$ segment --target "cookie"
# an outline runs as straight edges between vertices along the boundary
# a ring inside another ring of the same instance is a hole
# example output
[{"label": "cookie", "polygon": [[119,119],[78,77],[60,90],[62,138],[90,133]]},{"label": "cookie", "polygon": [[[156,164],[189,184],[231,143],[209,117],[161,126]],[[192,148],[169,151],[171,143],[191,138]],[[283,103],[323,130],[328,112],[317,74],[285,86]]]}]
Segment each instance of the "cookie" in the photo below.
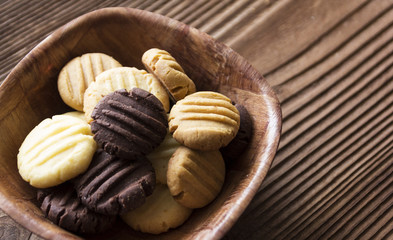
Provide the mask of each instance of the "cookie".
[{"label": "cookie", "polygon": [[90,210],[86,206],[82,204],[75,191],[72,185],[68,183],[65,183],[49,190],[37,190],[37,197],[40,203],[40,207],[46,217],[55,224],[69,231],[80,234],[92,234],[102,232],[109,228],[114,224],[116,217],[112,216],[103,215]]},{"label": "cookie", "polygon": [[102,53],[88,53],[78,57],[74,58],[63,67],[58,76],[58,90],[61,97],[64,102],[68,105],[76,110],[83,111],[84,93],[90,84],[95,81],[95,77],[101,73],[109,69],[120,67],[122,67],[122,65],[112,57]]},{"label": "cookie", "polygon": [[175,102],[182,99],[186,96],[197,91],[194,83],[187,75],[180,65],[167,51],[155,48],[152,48],[144,53],[142,57],[142,62],[148,71],[156,76],[161,82],[168,92],[170,96]]},{"label": "cookie", "polygon": [[251,140],[253,132],[253,123],[250,115],[247,110],[244,106],[239,104],[235,104],[235,106],[238,110],[240,115],[240,126],[237,134],[233,140],[225,147],[221,148],[220,150],[223,156],[226,161],[233,161],[240,157],[240,156],[248,146]]},{"label": "cookie", "polygon": [[83,172],[87,169],[96,150],[96,143],[93,138],[89,124],[75,117],[64,115],[57,115],[44,120],[33,129],[27,136],[21,146],[17,158],[17,164],[21,177],[33,186],[39,188],[45,188],[54,186],[73,178]]},{"label": "cookie", "polygon": [[165,112],[169,112],[169,97],[166,91],[159,81],[152,74],[148,73],[144,70],[139,70],[132,67],[123,67],[109,70],[102,73],[96,77],[96,81],[87,88],[84,97],[84,110],[87,121],[91,122],[91,114],[94,108],[103,96],[120,89],[125,89],[129,91],[133,88],[141,88],[151,93],[160,100],[164,108]]},{"label": "cookie", "polygon": [[75,117],[83,121],[84,122],[86,122],[86,120],[83,112],[77,111],[70,111],[72,112],[67,112],[61,115],[65,115]]},{"label": "cookie", "polygon": [[167,180],[166,176],[168,167],[168,164],[169,160],[175,151],[180,145],[172,136],[169,132],[168,132],[163,141],[154,151],[146,156],[150,162],[151,162],[153,167],[155,170],[157,183],[166,184],[167,184]]},{"label": "cookie", "polygon": [[175,152],[169,161],[167,175],[167,184],[171,194],[178,203],[188,208],[200,208],[205,206],[215,199],[222,187],[225,177],[225,163],[219,150],[209,151],[203,151],[193,150],[183,146],[180,146]]},{"label": "cookie", "polygon": [[145,155],[153,151],[163,140],[167,132],[167,116],[160,101],[152,94],[142,89],[134,88],[129,93],[125,89],[119,90],[105,96],[96,106],[92,114],[93,121],[91,123],[91,127],[95,139],[99,146],[109,153],[125,159],[134,158],[141,155]]},{"label": "cookie", "polygon": [[169,117],[169,131],[173,133],[173,137],[182,144],[190,148],[205,151],[216,150],[227,145],[236,135],[238,131],[240,123],[240,118],[239,113],[235,106],[231,103],[231,100],[222,94],[209,91],[201,91],[192,94],[177,102],[171,109]]},{"label": "cookie", "polygon": [[146,203],[140,207],[121,216],[124,222],[125,222],[135,230],[147,233],[158,234],[165,232],[172,228],[175,228],[181,225],[188,219],[192,212],[192,209],[184,207],[176,202],[171,195],[166,185],[157,185],[157,186],[153,194],[146,199]]},{"label": "cookie", "polygon": [[114,215],[123,214],[142,205],[145,201],[146,197],[151,195],[154,189],[156,180],[154,170],[150,162],[144,157],[140,157],[132,160],[119,158],[104,151],[98,150],[93,159],[87,171],[75,179],[73,181],[75,188],[82,203],[92,210],[99,213],[107,215]]}]

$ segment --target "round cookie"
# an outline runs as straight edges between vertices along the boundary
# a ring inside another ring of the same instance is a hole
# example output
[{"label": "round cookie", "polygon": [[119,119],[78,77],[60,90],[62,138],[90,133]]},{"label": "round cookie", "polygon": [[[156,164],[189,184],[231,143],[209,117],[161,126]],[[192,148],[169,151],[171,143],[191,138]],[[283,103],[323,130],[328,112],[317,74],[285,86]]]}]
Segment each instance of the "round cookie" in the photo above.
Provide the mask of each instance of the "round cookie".
[{"label": "round cookie", "polygon": [[192,209],[184,207],[176,202],[171,195],[166,185],[157,185],[153,194],[146,199],[146,203],[140,207],[121,216],[124,221],[135,230],[147,233],[158,234],[165,232],[172,228],[175,228],[181,225],[188,219],[192,212]]},{"label": "round cookie", "polygon": [[82,203],[92,210],[99,213],[107,215],[114,215],[123,214],[142,205],[145,201],[146,197],[152,194],[154,189],[156,180],[154,170],[150,162],[145,157],[141,157],[131,160],[122,159],[109,154],[102,150],[98,150],[91,163],[88,170],[73,181],[75,188]]},{"label": "round cookie", "polygon": [[235,104],[235,106],[238,110],[240,115],[240,126],[237,134],[233,140],[225,147],[221,148],[220,150],[223,156],[226,161],[233,161],[240,157],[240,156],[248,146],[251,140],[253,132],[253,123],[250,115],[247,110],[244,106],[239,104]]},{"label": "round cookie", "polygon": [[68,183],[63,184],[50,189],[41,189],[37,191],[37,198],[40,204],[40,207],[46,217],[57,225],[67,230],[81,234],[92,234],[104,231],[114,224],[116,217],[103,215],[90,210],[81,203],[72,185]]},{"label": "round cookie", "polygon": [[155,48],[152,48],[144,53],[142,57],[142,61],[144,65],[148,71],[156,76],[167,90],[170,96],[175,102],[182,99],[187,95],[196,92],[196,88],[194,83],[186,74],[180,65],[167,51]]},{"label": "round cookie", "polygon": [[17,157],[17,163],[20,174],[24,180],[28,182],[33,186],[39,188],[45,188],[57,185],[75,177],[87,169],[96,150],[96,143],[93,138],[89,124],[76,117],[64,115],[56,115],[49,119],[45,119],[32,130],[26,137],[19,150]]},{"label": "round cookie", "polygon": [[125,89],[119,90],[105,96],[96,106],[92,114],[93,121],[91,123],[91,129],[94,134],[94,138],[101,148],[110,154],[113,154],[119,157],[127,159],[131,159],[141,155],[145,155],[153,151],[163,140],[167,132],[167,116],[160,101],[152,94],[142,89],[134,88],[128,93]]},{"label": "round cookie", "polygon": [[193,150],[183,146],[180,146],[175,152],[169,161],[167,175],[167,184],[172,195],[177,202],[186,207],[191,208],[200,208],[205,206],[215,199],[221,190],[225,177],[225,164],[220,152],[219,150],[209,151],[203,151]]},{"label": "round cookie", "polygon": [[177,102],[172,108],[169,117],[169,131],[173,133],[173,136],[177,141],[186,146],[193,149],[206,151],[215,150],[227,145],[236,136],[240,123],[240,118],[239,113],[235,106],[231,103],[231,100],[222,94],[216,92],[206,91],[201,91],[192,94]]},{"label": "round cookie", "polygon": [[78,57],[74,58],[65,65],[60,72],[58,76],[58,90],[61,97],[65,103],[76,110],[83,111],[84,93],[91,83],[95,81],[95,77],[101,73],[109,69],[120,67],[122,67],[122,65],[112,57],[102,53],[88,53]]},{"label": "round cookie", "polygon": [[146,156],[150,162],[151,162],[153,167],[155,170],[157,183],[166,184],[167,184],[167,178],[166,178],[169,160],[173,154],[180,145],[172,136],[169,132],[168,132],[163,141],[154,151]]},{"label": "round cookie", "polygon": [[67,112],[61,115],[65,115],[75,117],[83,121],[84,122],[86,122],[86,120],[83,112],[77,111],[70,111],[72,112]]},{"label": "round cookie", "polygon": [[96,81],[87,88],[84,97],[84,104],[83,111],[85,112],[86,120],[90,123],[93,109],[100,100],[104,96],[117,90],[122,89],[130,90],[133,88],[141,88],[151,93],[160,100],[164,108],[165,112],[169,112],[169,97],[166,91],[159,81],[152,74],[148,73],[144,70],[140,70],[133,67],[122,67],[120,68],[111,69],[102,73],[96,77]]}]

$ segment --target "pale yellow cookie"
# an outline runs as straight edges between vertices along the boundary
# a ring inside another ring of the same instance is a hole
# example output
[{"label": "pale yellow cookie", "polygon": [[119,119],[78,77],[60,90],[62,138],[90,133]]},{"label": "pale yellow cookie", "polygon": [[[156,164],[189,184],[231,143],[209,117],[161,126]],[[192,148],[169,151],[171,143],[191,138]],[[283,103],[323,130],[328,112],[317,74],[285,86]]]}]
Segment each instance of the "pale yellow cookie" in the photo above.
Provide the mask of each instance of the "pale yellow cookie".
[{"label": "pale yellow cookie", "polygon": [[86,122],[85,116],[83,112],[77,111],[70,111],[72,112],[67,112],[61,115],[65,115],[75,117],[83,121],[84,122]]},{"label": "pale yellow cookie", "polygon": [[106,95],[120,89],[125,89],[129,91],[133,88],[140,88],[149,92],[156,96],[161,102],[166,112],[169,112],[169,98],[167,92],[156,78],[151,74],[133,67],[122,67],[105,71],[96,77],[96,81],[89,86],[86,90],[84,98],[84,110],[87,121],[91,122],[91,113],[98,102]]},{"label": "pale yellow cookie", "polygon": [[85,91],[91,83],[95,81],[95,77],[106,70],[122,66],[120,63],[110,56],[102,53],[88,53],[78,57],[74,58],[63,67],[59,74],[58,79],[58,90],[61,97],[65,103],[76,110],[81,111],[83,110],[84,94]]},{"label": "pale yellow cookie", "polygon": [[167,184],[167,179],[166,175],[167,175],[168,162],[172,155],[175,151],[180,145],[172,136],[169,132],[168,132],[165,138],[161,144],[151,153],[147,155],[148,160],[151,162],[156,174],[156,179],[157,183],[166,184]]},{"label": "pale yellow cookie", "polygon": [[187,75],[183,69],[177,61],[167,51],[155,48],[152,48],[144,53],[142,57],[142,61],[144,65],[149,72],[154,74],[161,82],[167,90],[174,101],[177,101],[192,93],[196,92],[196,88],[194,83]]},{"label": "pale yellow cookie", "polygon": [[222,156],[219,150],[211,151],[203,151],[193,150],[184,146],[180,146],[175,152],[169,161],[167,175],[167,184],[174,199],[183,206],[190,208],[200,208],[205,206],[215,199],[221,189],[225,179],[225,164]]},{"label": "pale yellow cookie", "polygon": [[179,101],[172,107],[169,117],[169,130],[173,133],[173,137],[182,144],[193,149],[209,151],[210,150],[217,150],[222,147],[227,145],[236,135],[240,125],[240,116],[238,111],[229,98],[220,93],[207,91],[201,91],[190,95]]},{"label": "pale yellow cookie", "polygon": [[54,186],[62,183],[84,172],[88,167],[96,150],[96,143],[93,138],[89,124],[76,117],[64,115],[56,115],[51,118],[45,119],[32,130],[27,136],[21,146],[17,158],[17,164],[21,177],[33,186],[39,188],[45,188]]},{"label": "pale yellow cookie", "polygon": [[124,222],[125,222],[135,230],[147,233],[158,234],[165,232],[172,228],[175,228],[181,225],[188,219],[192,212],[192,210],[181,205],[176,202],[171,195],[166,185],[159,184],[155,188],[153,194],[147,198],[145,203],[140,207],[127,213],[127,214],[121,216]]}]

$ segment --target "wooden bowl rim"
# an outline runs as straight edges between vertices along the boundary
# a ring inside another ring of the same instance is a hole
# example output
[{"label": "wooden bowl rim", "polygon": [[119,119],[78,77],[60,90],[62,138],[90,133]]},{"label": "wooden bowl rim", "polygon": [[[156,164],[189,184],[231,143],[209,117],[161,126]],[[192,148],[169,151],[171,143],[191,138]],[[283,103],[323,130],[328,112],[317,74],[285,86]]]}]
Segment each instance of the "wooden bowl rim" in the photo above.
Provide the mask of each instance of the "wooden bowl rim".
[{"label": "wooden bowl rim", "polygon": [[[225,234],[234,224],[249,204],[256,193],[273,161],[280,139],[282,118],[280,105],[279,101],[274,92],[259,72],[254,69],[248,61],[232,50],[232,53],[236,55],[249,66],[257,77],[262,81],[258,84],[268,93],[269,97],[266,101],[267,105],[269,120],[266,136],[269,140],[263,155],[253,163],[254,166],[258,164],[257,168],[249,183],[246,194],[240,194],[241,197],[237,198],[236,207],[231,209],[226,214],[225,220],[216,226],[209,226],[208,235],[214,239],[221,239]],[[160,18],[161,22],[167,23],[170,21],[182,26],[191,28],[198,34],[202,34],[204,38],[206,37],[223,46],[223,48],[232,49],[224,44],[217,41],[207,34],[174,19],[144,10],[124,7],[108,7],[86,13],[58,28],[31,50],[14,68],[9,74],[0,86],[0,100],[6,98],[5,88],[12,87],[13,83],[18,80],[18,74],[20,74],[20,69],[30,68],[32,63],[29,59],[36,52],[46,52],[57,39],[56,36],[65,31],[78,28],[78,26],[88,20],[94,19],[95,20],[107,17],[121,13],[125,13],[138,19],[138,15],[144,14],[148,17]],[[19,209],[15,203],[11,201],[12,197],[0,191],[0,205],[3,211],[20,224],[29,230],[43,237],[55,237],[52,233],[45,228],[42,224],[32,224],[29,218],[25,216],[25,213]],[[80,239],[71,233],[68,239]]]}]

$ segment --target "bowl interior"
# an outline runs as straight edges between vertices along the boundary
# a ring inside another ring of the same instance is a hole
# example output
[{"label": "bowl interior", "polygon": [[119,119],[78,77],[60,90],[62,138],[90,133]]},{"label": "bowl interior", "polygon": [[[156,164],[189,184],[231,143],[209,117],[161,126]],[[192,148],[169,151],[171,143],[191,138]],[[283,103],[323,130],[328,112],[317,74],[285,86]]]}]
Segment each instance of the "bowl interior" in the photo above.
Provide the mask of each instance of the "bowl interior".
[{"label": "bowl interior", "polygon": [[260,74],[246,61],[230,48],[216,41],[206,34],[172,19],[145,11],[127,8],[106,8],[81,16],[56,31],[31,51],[11,72],[0,88],[0,103],[2,107],[0,114],[0,163],[0,198],[1,208],[24,227],[46,238],[78,239],[79,237],[57,227],[44,218],[35,201],[35,190],[22,180],[18,173],[16,165],[16,157],[20,145],[29,131],[45,118],[71,110],[62,102],[57,90],[57,75],[62,67],[73,58],[89,52],[101,52],[112,56],[125,66],[132,66],[142,69],[141,56],[148,49],[154,47],[165,49],[173,55],[196,84],[198,90],[211,90],[220,92],[246,107],[253,119],[254,134],[250,145],[242,156],[228,166],[224,187],[215,201],[204,208],[196,210],[184,225],[167,233],[156,236],[134,232],[120,221],[116,227],[101,235],[87,237],[94,239],[125,239],[131,236],[136,239],[147,239],[192,238],[205,237],[213,239],[221,238],[236,221],[253,197],[266,174],[274,157],[278,145],[281,127],[281,115],[279,103],[272,90]]}]

